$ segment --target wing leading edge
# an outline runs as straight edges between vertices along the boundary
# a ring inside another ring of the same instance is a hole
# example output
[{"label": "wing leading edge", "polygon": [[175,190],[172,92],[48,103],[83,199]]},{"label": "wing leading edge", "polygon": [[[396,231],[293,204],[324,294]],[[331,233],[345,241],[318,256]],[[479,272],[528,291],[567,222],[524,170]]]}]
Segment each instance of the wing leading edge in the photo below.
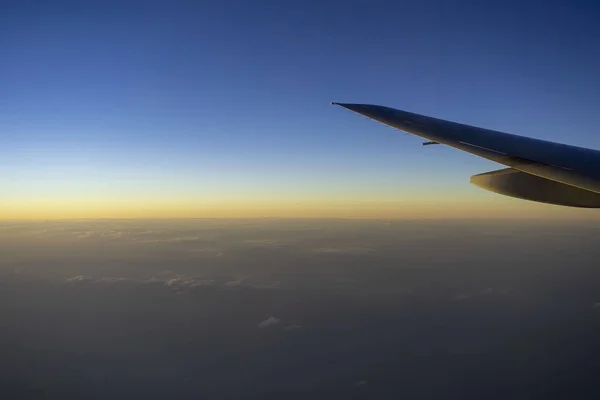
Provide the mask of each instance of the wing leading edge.
[{"label": "wing leading edge", "polygon": [[507,166],[515,170],[595,193],[600,193],[600,151],[485,129],[377,105],[340,103],[335,104],[392,127],[427,139],[431,143],[444,144]]}]

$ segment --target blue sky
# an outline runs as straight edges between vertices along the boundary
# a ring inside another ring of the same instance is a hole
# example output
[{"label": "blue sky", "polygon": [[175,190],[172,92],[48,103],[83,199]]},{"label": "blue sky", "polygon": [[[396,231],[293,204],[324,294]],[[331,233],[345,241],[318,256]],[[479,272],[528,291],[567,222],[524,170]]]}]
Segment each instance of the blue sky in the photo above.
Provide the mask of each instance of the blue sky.
[{"label": "blue sky", "polygon": [[494,164],[443,147],[421,148],[419,140],[330,105],[331,101],[375,103],[494,129],[600,149],[600,89],[599,6],[593,2],[365,1],[237,1],[207,2],[128,1],[91,3],[6,1],[0,7],[0,43],[2,47],[0,108],[1,184],[7,200],[18,201],[53,198],[58,203],[69,200],[158,199],[214,202],[241,202],[246,199],[290,202],[356,200],[418,202],[431,196],[475,199],[483,204],[498,200],[468,184],[468,176],[496,168]]}]

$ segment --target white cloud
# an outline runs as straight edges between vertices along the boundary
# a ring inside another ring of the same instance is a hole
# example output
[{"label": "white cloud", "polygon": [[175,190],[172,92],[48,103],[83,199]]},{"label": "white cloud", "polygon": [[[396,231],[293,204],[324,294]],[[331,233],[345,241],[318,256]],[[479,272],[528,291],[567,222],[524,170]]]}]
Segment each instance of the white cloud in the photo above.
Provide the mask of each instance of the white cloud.
[{"label": "white cloud", "polygon": [[112,230],[107,232],[102,232],[100,236],[105,237],[117,239],[123,237],[124,233],[122,232]]},{"label": "white cloud", "polygon": [[135,282],[135,280],[122,277],[104,277],[96,278],[89,276],[82,275],[78,275],[64,280],[68,283],[86,282],[95,283],[107,283],[105,284],[114,283]]},{"label": "white cloud", "polygon": [[204,279],[200,279],[189,277],[178,276],[178,277],[165,280],[164,284],[170,287],[179,288],[189,288],[211,286],[216,282],[214,280]]},{"label": "white cloud", "polygon": [[225,282],[225,286],[230,287],[240,287],[245,286],[248,284],[242,279],[237,279],[234,281]]},{"label": "white cloud", "polygon": [[240,287],[245,286],[245,281],[242,279],[237,279],[239,280],[230,281],[226,282],[225,285],[227,287]]},{"label": "white cloud", "polygon": [[79,275],[64,279],[66,283],[74,283],[85,282],[103,284],[116,284],[120,283],[139,284],[154,284],[167,286],[175,291],[180,291],[189,289],[209,287],[233,288],[240,287],[256,289],[269,289],[276,288],[280,282],[269,284],[256,284],[248,281],[243,278],[238,279],[221,283],[214,279],[181,275],[158,277],[155,276],[147,279],[141,278],[117,277],[97,277],[82,275]]},{"label": "white cloud", "polygon": [[263,321],[258,324],[258,327],[262,329],[277,326],[281,324],[282,320],[273,316],[272,316],[267,319]]},{"label": "white cloud", "polygon": [[76,276],[69,278],[66,279],[66,282],[71,283],[76,282],[89,281],[93,278],[82,275],[77,275],[79,276]]},{"label": "white cloud", "polygon": [[188,281],[183,278],[179,277],[175,278],[169,279],[165,281],[165,285],[172,287],[179,286],[184,286],[186,285]]}]

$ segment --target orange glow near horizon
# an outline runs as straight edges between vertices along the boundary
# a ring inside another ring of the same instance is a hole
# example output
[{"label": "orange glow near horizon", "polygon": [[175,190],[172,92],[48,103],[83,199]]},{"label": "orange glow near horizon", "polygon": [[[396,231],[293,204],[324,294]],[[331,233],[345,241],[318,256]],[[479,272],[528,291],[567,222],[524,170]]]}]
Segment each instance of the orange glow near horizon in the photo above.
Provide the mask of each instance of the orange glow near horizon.
[{"label": "orange glow near horizon", "polygon": [[11,220],[68,219],[85,218],[261,218],[265,217],[282,218],[337,218],[360,219],[408,219],[527,218],[562,219],[593,219],[598,214],[593,210],[571,208],[547,205],[494,196],[485,199],[457,197],[401,200],[314,200],[292,201],[288,200],[210,201],[192,201],[158,200],[153,201],[129,200],[22,200],[4,201],[0,202],[0,219]]}]

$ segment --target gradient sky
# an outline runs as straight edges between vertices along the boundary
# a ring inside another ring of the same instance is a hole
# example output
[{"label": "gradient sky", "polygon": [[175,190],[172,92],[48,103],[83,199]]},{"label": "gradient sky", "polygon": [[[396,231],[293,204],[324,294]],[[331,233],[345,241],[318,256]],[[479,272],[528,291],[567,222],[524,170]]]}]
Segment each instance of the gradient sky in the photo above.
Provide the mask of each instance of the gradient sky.
[{"label": "gradient sky", "polygon": [[175,216],[459,217],[468,215],[500,217],[518,216],[591,217],[591,212],[523,202],[488,193],[470,185],[468,176],[495,169],[500,166],[441,146],[422,148],[420,140],[330,105],[331,101],[375,103],[488,128],[600,149],[600,43],[600,7],[592,1],[496,2],[464,1],[237,1],[214,2],[120,1],[86,2],[2,1],[0,5],[0,207],[0,218]]}]

